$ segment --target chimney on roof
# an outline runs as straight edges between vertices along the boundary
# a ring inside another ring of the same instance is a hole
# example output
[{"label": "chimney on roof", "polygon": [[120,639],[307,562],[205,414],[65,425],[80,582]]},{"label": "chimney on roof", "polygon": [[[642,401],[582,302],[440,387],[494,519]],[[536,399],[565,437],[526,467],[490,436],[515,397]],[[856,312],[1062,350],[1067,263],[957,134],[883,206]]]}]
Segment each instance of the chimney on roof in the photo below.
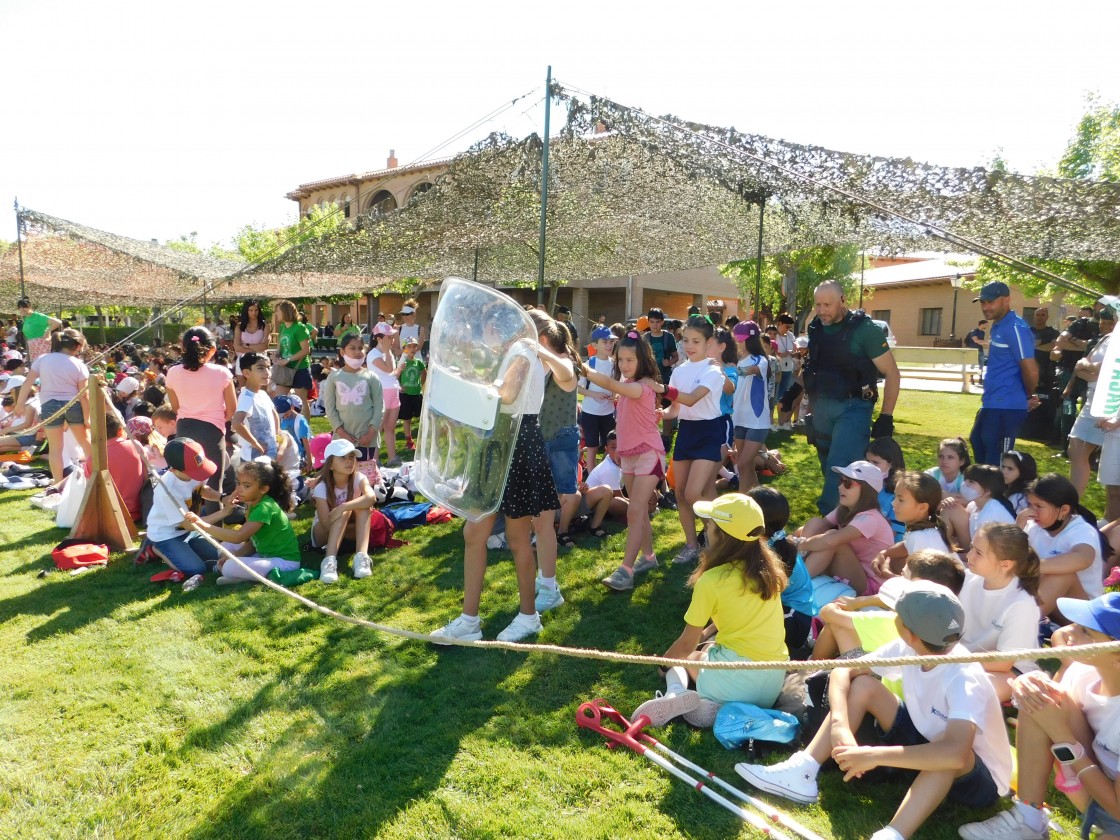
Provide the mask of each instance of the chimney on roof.
[{"label": "chimney on roof", "polygon": [[395,150],[390,149],[389,156],[387,162],[387,168],[392,169],[397,168],[399,164],[398,160],[395,155]]}]

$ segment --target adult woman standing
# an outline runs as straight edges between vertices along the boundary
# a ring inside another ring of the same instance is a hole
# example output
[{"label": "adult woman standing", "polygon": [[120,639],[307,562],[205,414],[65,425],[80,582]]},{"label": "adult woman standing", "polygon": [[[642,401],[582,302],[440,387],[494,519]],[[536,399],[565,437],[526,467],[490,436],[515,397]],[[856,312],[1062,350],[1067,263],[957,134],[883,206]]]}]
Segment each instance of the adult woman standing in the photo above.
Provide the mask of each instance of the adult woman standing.
[{"label": "adult woman standing", "polygon": [[32,361],[52,350],[51,343],[51,332],[60,329],[63,325],[60,320],[32,310],[30,302],[27,298],[21,298],[17,303],[17,309],[22,322],[21,331],[26,342],[28,358]]},{"label": "adult woman standing", "polygon": [[[194,439],[202,446],[207,458],[220,467],[206,482],[220,493],[227,462],[225,439],[226,424],[236,412],[236,398],[232,375],[228,368],[210,363],[217,349],[213,336],[204,327],[192,327],[182,335],[182,363],[169,368],[166,375],[167,397],[172,408],[177,412],[176,436]],[[217,504],[208,501],[206,514],[217,510]]]},{"label": "adult woman standing", "polygon": [[343,338],[349,334],[361,335],[361,331],[360,327],[354,323],[352,314],[346,310],[343,314],[340,322],[334,332],[335,339],[340,343]]},{"label": "adult woman standing", "polygon": [[[86,341],[81,333],[73,329],[63,329],[58,336],[58,349],[37,357],[30,366],[31,371],[22,385],[12,412],[18,417],[22,415],[37,377],[40,383],[39,397],[49,449],[48,458],[52,479],[57,483],[63,479],[64,429],[68,426],[88,459],[92,458],[88,424],[89,412],[87,382],[90,371],[79,357]],[[66,409],[65,413],[56,418],[52,417],[77,395],[81,400]]]},{"label": "adult woman standing", "polygon": [[235,372],[243,386],[244,381],[241,377],[241,357],[246,353],[251,352],[263,354],[268,350],[268,328],[261,314],[260,302],[254,299],[250,299],[243,302],[239,319],[235,327],[233,335],[233,349],[237,356],[235,367]]},{"label": "adult woman standing", "polygon": [[285,299],[274,303],[274,313],[279,322],[279,346],[277,363],[293,371],[294,375],[289,385],[275,382],[275,391],[277,395],[285,395],[293,391],[301,397],[303,405],[302,412],[310,422],[310,405],[309,394],[312,384],[310,368],[311,362],[311,330],[298,319],[298,311],[294,303]]}]

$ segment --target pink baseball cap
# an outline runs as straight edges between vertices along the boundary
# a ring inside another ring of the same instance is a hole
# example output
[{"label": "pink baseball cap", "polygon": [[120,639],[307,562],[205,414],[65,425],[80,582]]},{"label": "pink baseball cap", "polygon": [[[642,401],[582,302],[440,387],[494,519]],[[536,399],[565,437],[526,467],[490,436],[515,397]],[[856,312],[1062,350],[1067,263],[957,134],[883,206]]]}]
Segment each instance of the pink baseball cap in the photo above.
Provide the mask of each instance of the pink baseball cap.
[{"label": "pink baseball cap", "polygon": [[384,335],[388,336],[395,335],[397,331],[392,326],[386,322],[380,322],[374,325],[373,334],[378,335]]}]

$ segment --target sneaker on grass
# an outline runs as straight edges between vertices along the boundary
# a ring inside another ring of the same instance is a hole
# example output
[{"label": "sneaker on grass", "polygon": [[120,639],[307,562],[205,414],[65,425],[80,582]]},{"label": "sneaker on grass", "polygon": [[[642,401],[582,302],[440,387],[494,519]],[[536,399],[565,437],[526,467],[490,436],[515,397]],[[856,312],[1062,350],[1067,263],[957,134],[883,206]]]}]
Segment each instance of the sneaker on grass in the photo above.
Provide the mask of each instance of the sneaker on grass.
[{"label": "sneaker on grass", "polygon": [[817,779],[818,766],[804,752],[797,752],[789,759],[770,766],[739,763],[735,765],[736,772],[749,783],[760,790],[803,804],[816,803],[819,795]]},{"label": "sneaker on grass", "polygon": [[[535,612],[532,616],[519,613],[511,623],[495,637],[498,641],[507,642],[517,642],[525,639],[540,632],[542,628],[539,614]],[[545,591],[542,586],[542,592]]]},{"label": "sneaker on grass", "polygon": [[354,579],[362,579],[371,576],[371,559],[367,553],[363,552],[359,552],[354,555],[352,562]]},{"label": "sneaker on grass", "polygon": [[564,604],[565,600],[558,588],[550,588],[539,585],[539,578],[538,583],[535,601],[535,608],[538,614],[543,613],[560,606]]},{"label": "sneaker on grass", "polygon": [[[482,639],[481,625],[478,617],[471,618],[461,615],[448,624],[431,633],[432,636],[448,639],[456,639],[470,641],[477,641]],[[436,644],[446,644],[437,640]]]},{"label": "sneaker on grass", "polygon": [[1020,807],[1016,805],[1009,810],[1005,810],[986,820],[962,825],[958,830],[959,836],[965,840],[1021,840],[1044,840],[1049,837],[1048,820],[1043,813],[1041,829],[1032,828],[1028,823]]},{"label": "sneaker on grass", "polygon": [[325,584],[332,584],[338,582],[337,559],[334,555],[324,557],[320,567],[320,581]]},{"label": "sneaker on grass", "polygon": [[698,705],[694,710],[684,713],[683,720],[690,725],[699,728],[707,729],[713,727],[719,710],[722,704],[705,698],[700,698]]},{"label": "sneaker on grass", "polygon": [[643,703],[635,709],[631,717],[631,721],[635,721],[644,714],[649,720],[652,727],[663,727],[676,717],[694,712],[699,708],[701,701],[699,694],[693,690],[685,690],[674,694],[664,695],[658,691],[654,698]]},{"label": "sneaker on grass", "polygon": [[652,555],[639,557],[634,564],[633,571],[634,575],[652,570],[659,565],[655,554],[650,554]]},{"label": "sneaker on grass", "polygon": [[695,562],[699,559],[699,551],[698,547],[691,547],[686,545],[673,559],[673,564],[687,564]]},{"label": "sneaker on grass", "polygon": [[616,591],[625,591],[633,589],[633,573],[624,566],[619,566],[612,574],[601,580],[605,585]]}]

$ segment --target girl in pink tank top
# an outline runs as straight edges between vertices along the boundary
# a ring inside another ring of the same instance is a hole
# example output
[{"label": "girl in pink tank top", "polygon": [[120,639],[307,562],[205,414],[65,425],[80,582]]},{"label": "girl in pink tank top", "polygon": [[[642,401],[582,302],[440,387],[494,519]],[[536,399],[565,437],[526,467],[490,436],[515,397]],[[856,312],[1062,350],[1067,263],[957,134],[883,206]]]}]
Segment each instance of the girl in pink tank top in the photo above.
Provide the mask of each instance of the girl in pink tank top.
[{"label": "girl in pink tank top", "polygon": [[617,405],[617,448],[628,498],[626,547],[622,565],[603,581],[608,587],[618,590],[632,589],[635,574],[655,568],[658,564],[652,545],[652,527],[648,516],[649,502],[665,472],[664,447],[658,428],[658,396],[664,389],[650,346],[636,331],[629,331],[616,345],[612,376],[603,375],[584,365],[582,375],[591,382],[620,396]]}]

